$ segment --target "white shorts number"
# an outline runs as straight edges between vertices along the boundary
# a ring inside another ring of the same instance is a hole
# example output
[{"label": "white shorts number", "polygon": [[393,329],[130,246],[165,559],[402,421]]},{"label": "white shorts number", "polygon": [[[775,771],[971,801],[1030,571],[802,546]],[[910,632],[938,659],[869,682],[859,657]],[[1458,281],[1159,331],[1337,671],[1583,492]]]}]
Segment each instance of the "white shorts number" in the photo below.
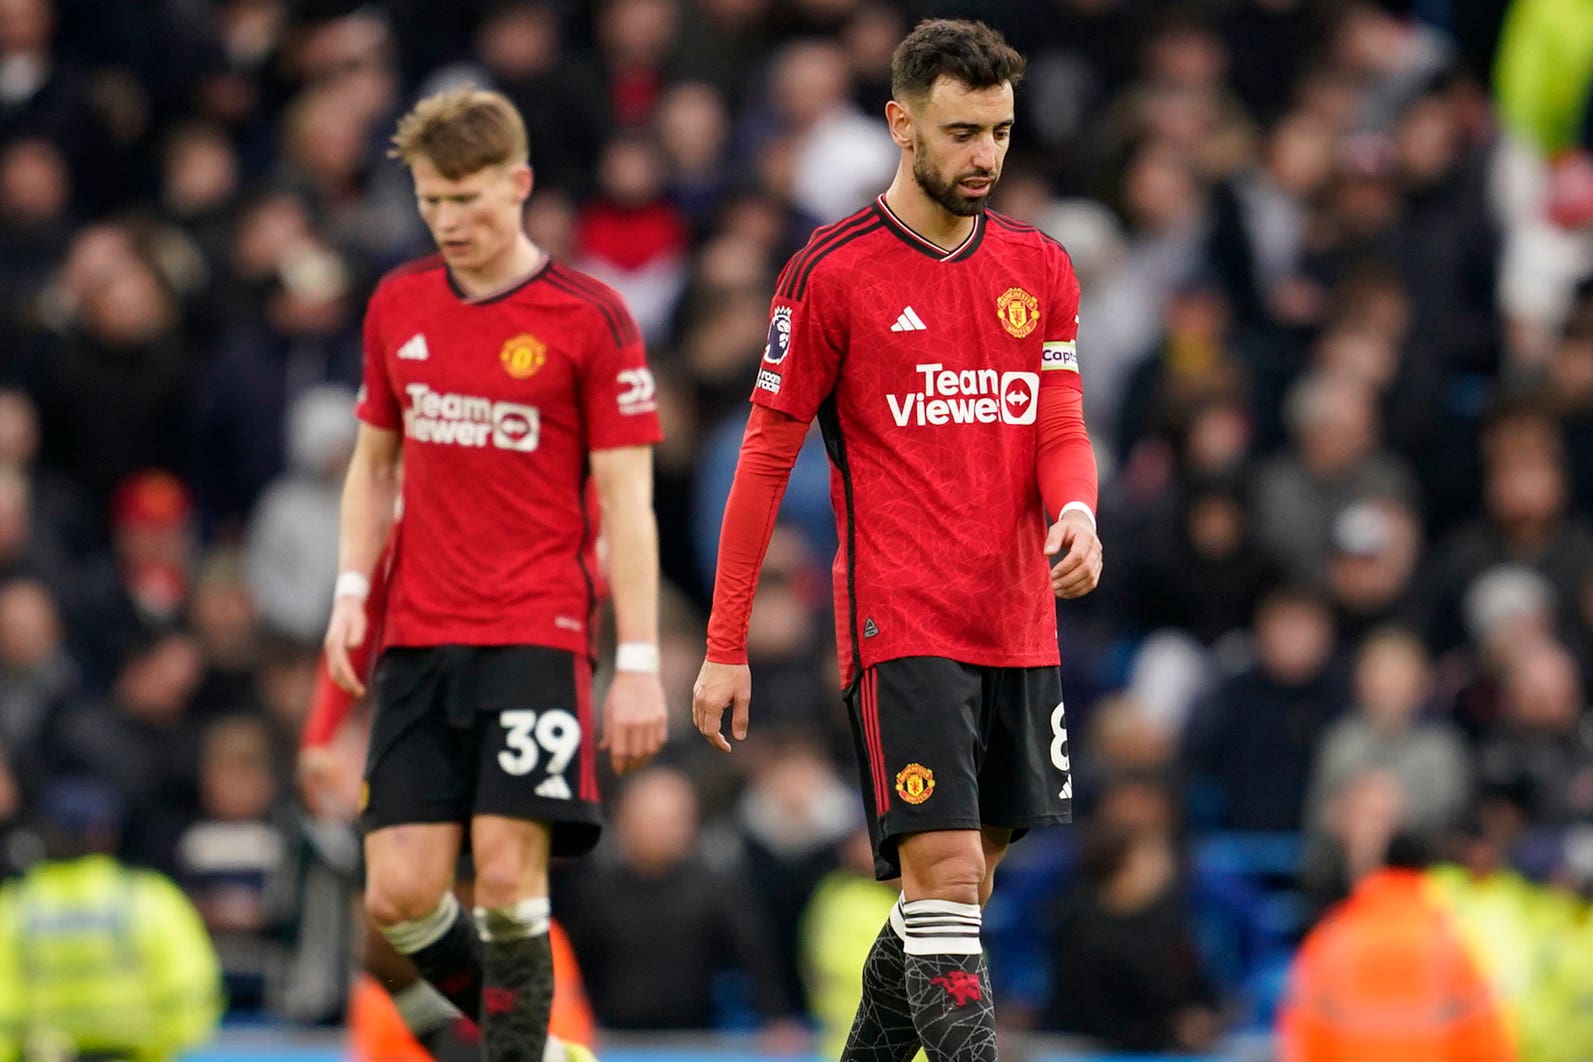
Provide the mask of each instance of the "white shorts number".
[{"label": "white shorts number", "polygon": [[1065,799],[1071,799],[1071,787],[1070,760],[1064,703],[1060,700],[1051,713],[1050,720],[1053,735],[1050,745],[1050,757],[1053,764],[1065,776],[1064,784],[1059,796]]},{"label": "white shorts number", "polygon": [[498,754],[499,765],[508,775],[523,776],[535,769],[543,752],[549,755],[546,772],[551,778],[562,775],[579,749],[581,737],[581,726],[573,714],[561,708],[538,713],[530,709],[504,710],[500,715],[500,724],[506,729],[505,742],[507,748]]}]

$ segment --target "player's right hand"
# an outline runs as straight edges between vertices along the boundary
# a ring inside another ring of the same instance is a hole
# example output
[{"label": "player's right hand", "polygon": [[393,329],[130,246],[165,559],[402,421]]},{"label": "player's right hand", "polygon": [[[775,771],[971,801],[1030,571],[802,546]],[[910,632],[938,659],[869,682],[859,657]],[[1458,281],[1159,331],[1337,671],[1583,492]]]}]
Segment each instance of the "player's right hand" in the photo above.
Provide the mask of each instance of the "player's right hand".
[{"label": "player's right hand", "polygon": [[716,747],[726,752],[732,751],[732,747],[721,731],[722,716],[726,708],[732,708],[732,731],[737,741],[744,740],[747,734],[751,686],[750,669],[748,665],[723,664],[705,660],[693,689],[693,719],[699,731]]},{"label": "player's right hand", "polygon": [[367,634],[367,624],[364,601],[352,596],[336,597],[324,642],[324,649],[331,678],[338,687],[355,696],[364,696],[366,690],[350,661],[349,650],[361,646]]}]

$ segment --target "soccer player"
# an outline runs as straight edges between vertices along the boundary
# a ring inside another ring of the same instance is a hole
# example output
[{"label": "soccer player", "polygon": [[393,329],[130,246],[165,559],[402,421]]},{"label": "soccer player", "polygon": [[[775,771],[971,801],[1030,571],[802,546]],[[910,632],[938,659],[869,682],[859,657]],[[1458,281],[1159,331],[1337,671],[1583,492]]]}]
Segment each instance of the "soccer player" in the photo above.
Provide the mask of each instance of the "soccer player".
[{"label": "soccer player", "polygon": [[[651,445],[660,438],[650,375],[637,328],[618,296],[601,284],[552,260],[524,235],[520,219],[533,182],[523,121],[507,98],[464,88],[423,99],[399,124],[393,153],[410,167],[420,212],[442,253],[400,268],[381,282],[367,310],[365,378],[356,411],[362,423],[344,490],[337,590],[325,644],[330,673],[346,690],[364,692],[348,656],[367,636],[364,606],[374,565],[389,536],[402,477],[403,517],[394,542],[364,801],[367,910],[388,939],[461,1013],[480,1014],[484,1058],[536,1061],[543,1056],[552,990],[547,872],[549,856],[587,852],[600,831],[590,687],[594,590],[583,559],[591,530],[581,502],[588,475],[596,484],[612,556],[609,575],[619,642],[602,743],[621,773],[647,761],[663,743],[667,719],[658,675],[656,526],[651,507]],[[450,887],[466,827],[476,863],[475,918],[461,911]]]},{"label": "soccer player", "polygon": [[838,649],[880,879],[902,876],[903,896],[868,954],[863,997],[842,1058],[852,1062],[905,1062],[922,1043],[931,1062],[996,1059],[993,1002],[980,940],[981,910],[1007,845],[1032,827],[1069,820],[1071,787],[1053,597],[1076,598],[1097,585],[1103,556],[1095,531],[1096,464],[1085,428],[1076,348],[1078,284],[1066,251],[1039,231],[986,209],[1008,146],[1023,58],[980,22],[933,20],[921,23],[895,50],[886,119],[902,154],[895,181],[870,207],[816,232],[780,275],[736,476],[724,518],[707,652],[694,692],[695,723],[712,744],[731,751],[720,724],[729,707],[734,738],[746,737],[751,683],[744,646],[757,573],[784,487],[809,422],[817,415],[828,446],[840,545],[834,567]]}]

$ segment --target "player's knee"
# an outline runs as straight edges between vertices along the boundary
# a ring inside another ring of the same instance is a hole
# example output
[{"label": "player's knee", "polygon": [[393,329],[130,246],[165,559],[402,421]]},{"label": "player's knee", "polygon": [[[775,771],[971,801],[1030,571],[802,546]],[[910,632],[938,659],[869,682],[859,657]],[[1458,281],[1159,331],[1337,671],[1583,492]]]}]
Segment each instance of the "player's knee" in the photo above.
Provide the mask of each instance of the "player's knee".
[{"label": "player's knee", "polygon": [[416,880],[381,880],[373,877],[367,884],[364,897],[366,911],[371,920],[379,927],[388,928],[424,918],[436,911],[448,891],[446,885],[435,886]]},{"label": "player's knee", "polygon": [[478,854],[474,887],[474,902],[479,907],[495,908],[514,904],[534,891],[528,870],[520,860],[500,857],[482,860]]}]

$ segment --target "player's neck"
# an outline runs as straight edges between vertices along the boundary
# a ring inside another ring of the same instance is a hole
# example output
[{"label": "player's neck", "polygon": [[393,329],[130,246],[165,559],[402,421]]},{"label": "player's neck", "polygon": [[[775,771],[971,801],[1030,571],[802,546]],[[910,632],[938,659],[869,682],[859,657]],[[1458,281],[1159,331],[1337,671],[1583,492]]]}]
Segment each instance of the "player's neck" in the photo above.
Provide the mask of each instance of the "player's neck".
[{"label": "player's neck", "polygon": [[925,195],[905,165],[884,194],[886,204],[895,216],[919,236],[949,252],[961,246],[976,225],[976,217],[953,214]]},{"label": "player's neck", "polygon": [[549,256],[522,234],[503,252],[477,269],[451,269],[455,281],[465,293],[473,299],[490,296],[520,283],[542,268]]}]

